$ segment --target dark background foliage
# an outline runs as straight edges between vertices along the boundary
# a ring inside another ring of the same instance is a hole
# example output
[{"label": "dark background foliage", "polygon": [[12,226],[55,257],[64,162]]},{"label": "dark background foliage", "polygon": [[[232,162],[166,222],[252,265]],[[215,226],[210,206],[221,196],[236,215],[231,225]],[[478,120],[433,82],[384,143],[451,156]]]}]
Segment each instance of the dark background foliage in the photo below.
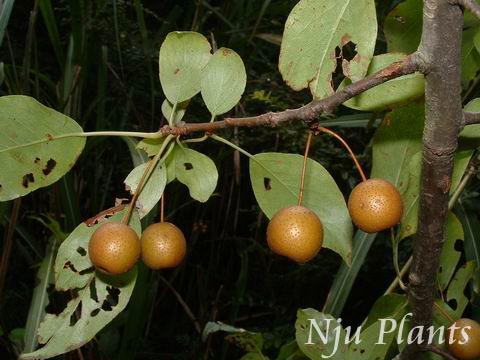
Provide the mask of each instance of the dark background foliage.
[{"label": "dark background foliage", "polygon": [[[240,104],[229,115],[240,116],[297,107],[311,100],[307,92],[294,93],[284,84],[277,70],[279,42],[285,20],[296,1],[206,0],[182,1],[59,0],[55,1],[16,1],[0,56],[5,65],[5,82],[0,90],[1,94],[26,94],[74,118],[86,131],[101,130],[156,131],[163,123],[160,106],[164,98],[158,78],[158,50],[167,32],[175,30],[191,30],[203,33],[213,44],[233,48],[243,57],[248,73],[247,88]],[[298,265],[272,254],[265,243],[266,220],[255,201],[249,180],[247,159],[217,143],[205,142],[194,147],[214,158],[220,175],[216,192],[205,205],[191,200],[185,187],[174,182],[166,189],[166,213],[186,234],[189,248],[186,262],[176,270],[152,273],[143,266],[129,308],[80,351],[72,352],[66,358],[113,359],[236,359],[242,352],[225,342],[220,332],[203,343],[194,325],[218,320],[265,334],[267,353],[276,354],[280,346],[294,338],[294,324],[297,308],[321,309],[341,259],[326,249],[310,264]],[[0,203],[0,222],[3,227],[5,245],[10,222],[17,222],[11,254],[3,262],[1,280],[5,279],[0,300],[1,358],[14,358],[26,319],[38,266],[44,254],[51,233],[37,218],[56,220],[64,232],[69,232],[80,222],[113,205],[116,198],[127,198],[123,180],[133,167],[128,147],[122,139],[94,138],[88,140],[87,147],[73,170],[60,182],[22,198],[18,218],[11,214],[12,203]],[[358,325],[394,277],[388,235],[378,237],[356,282],[342,316],[346,325]],[[275,129],[265,128],[230,130],[223,134],[252,153],[271,151],[302,153],[306,137],[304,124],[292,124]],[[315,139],[310,155],[331,172],[346,195],[358,181],[359,176],[345,151],[331,138],[323,134]],[[347,108],[341,108],[337,115],[343,122],[338,129],[349,141],[368,171],[371,137],[380,114],[353,115]],[[206,121],[210,116],[197,96],[190,105],[185,122]],[[48,312],[59,313],[70,295],[52,293]],[[398,1],[376,1],[380,29],[385,15]],[[377,54],[385,51],[385,43],[380,30]],[[186,306],[194,313],[194,321],[187,315]],[[152,222],[158,212],[146,220]]]}]

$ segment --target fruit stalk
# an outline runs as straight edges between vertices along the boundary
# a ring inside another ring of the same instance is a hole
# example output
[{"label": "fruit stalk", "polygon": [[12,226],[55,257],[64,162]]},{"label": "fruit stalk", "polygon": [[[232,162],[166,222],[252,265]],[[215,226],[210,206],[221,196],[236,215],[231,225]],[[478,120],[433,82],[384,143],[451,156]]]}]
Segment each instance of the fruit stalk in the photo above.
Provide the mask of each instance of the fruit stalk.
[{"label": "fruit stalk", "polygon": [[298,206],[302,205],[304,190],[304,186],[308,156],[312,138],[312,133],[313,132],[309,131],[307,139],[307,141],[304,154],[303,164],[302,169],[300,186],[298,198]]},{"label": "fruit stalk", "polygon": [[346,148],[355,164],[362,179],[362,181],[366,181],[368,179],[367,178],[357,158],[352,150],[346,141],[340,135],[333,131],[324,127],[319,126],[318,125],[317,130],[321,132],[324,132],[334,137]]}]

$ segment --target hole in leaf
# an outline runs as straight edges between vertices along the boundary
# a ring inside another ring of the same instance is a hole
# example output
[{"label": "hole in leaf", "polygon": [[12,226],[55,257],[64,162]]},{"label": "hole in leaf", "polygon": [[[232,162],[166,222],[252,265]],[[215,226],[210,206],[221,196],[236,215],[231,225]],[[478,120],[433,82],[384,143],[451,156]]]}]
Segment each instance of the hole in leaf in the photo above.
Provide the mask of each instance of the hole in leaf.
[{"label": "hole in leaf", "polygon": [[337,89],[339,85],[345,78],[350,76],[349,63],[357,54],[356,48],[356,44],[348,40],[350,36],[345,35],[342,39],[343,46],[336,46],[335,51],[336,67],[334,72],[332,75],[332,85],[334,89]]},{"label": "hole in leaf", "polygon": [[53,160],[52,158],[48,160],[45,167],[42,171],[45,176],[46,176],[51,173],[51,172],[55,167],[57,163],[54,159]]},{"label": "hole in leaf", "polygon": [[93,301],[98,302],[98,297],[97,293],[96,286],[95,278],[93,278],[89,285],[90,297]]},{"label": "hole in leaf", "polygon": [[351,41],[348,41],[347,43],[343,45],[342,50],[342,57],[347,61],[351,61],[357,54],[356,48],[356,44]]},{"label": "hole in leaf", "polygon": [[87,274],[92,273],[95,271],[95,267],[91,266],[93,267],[90,267],[80,271],[79,274],[79,275],[83,275]]},{"label": "hole in leaf", "polygon": [[107,290],[108,294],[101,307],[103,311],[111,311],[113,307],[114,307],[118,304],[120,291],[119,289],[108,285]]},{"label": "hole in leaf", "polygon": [[87,252],[86,251],[83,247],[78,247],[76,251],[82,256],[86,256]]},{"label": "hole in leaf", "polygon": [[361,349],[360,352],[362,355],[365,351],[365,349]]},{"label": "hole in leaf", "polygon": [[190,163],[184,163],[184,166],[186,170],[190,170],[193,169],[193,165]]},{"label": "hole in leaf", "polygon": [[78,272],[73,264],[69,261],[68,261],[64,264],[63,268],[65,269],[69,269],[74,272]]},{"label": "hole in leaf", "polygon": [[438,270],[439,273],[442,273],[443,272],[443,268],[441,265]]},{"label": "hole in leaf", "polygon": [[101,309],[95,309],[91,311],[90,315],[93,317],[95,317],[99,313]]},{"label": "hole in leaf", "polygon": [[34,163],[38,164],[37,163],[40,161],[40,158],[36,157],[34,161]]},{"label": "hole in leaf", "polygon": [[448,301],[447,304],[454,310],[456,310],[458,305],[457,301],[456,299],[452,299]]},{"label": "hole in leaf", "polygon": [[78,295],[78,290],[60,291],[55,291],[55,287],[53,283],[48,287],[47,291],[49,299],[49,303],[45,308],[45,312],[50,314],[57,315],[64,311],[69,301],[76,298]]},{"label": "hole in leaf", "polygon": [[33,173],[29,173],[29,174],[24,175],[22,179],[22,186],[26,188],[28,188],[30,182],[34,182],[35,181],[34,178]]},{"label": "hole in leaf", "polygon": [[464,244],[462,240],[458,239],[455,241],[454,248],[455,250],[459,252],[463,252],[464,248]]},{"label": "hole in leaf", "polygon": [[75,325],[77,323],[81,316],[82,308],[82,301],[80,301],[75,310],[70,317],[70,325],[71,327]]},{"label": "hole in leaf", "polygon": [[264,177],[264,187],[266,191],[272,190],[271,189],[271,179],[266,177]]}]

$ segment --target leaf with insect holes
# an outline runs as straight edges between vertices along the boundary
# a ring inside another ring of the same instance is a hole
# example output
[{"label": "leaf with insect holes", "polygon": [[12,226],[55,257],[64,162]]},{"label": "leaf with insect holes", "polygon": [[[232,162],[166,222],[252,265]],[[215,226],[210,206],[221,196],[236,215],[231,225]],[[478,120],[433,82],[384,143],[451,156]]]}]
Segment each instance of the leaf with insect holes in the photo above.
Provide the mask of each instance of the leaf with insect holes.
[{"label": "leaf with insect holes", "polygon": [[[108,276],[95,272],[88,254],[88,245],[91,235],[101,225],[99,224],[88,227],[85,223],[81,223],[60,246],[55,263],[56,290],[74,290],[74,297],[59,315],[47,314],[40,326],[38,332],[39,342],[46,345],[31,353],[21,355],[19,359],[44,359],[60,355],[79,347],[91,340],[99,331],[116,317],[126,306],[133,291],[137,274],[136,267],[124,275],[118,276]],[[134,212],[130,221],[130,225],[140,236],[141,226],[138,214]],[[107,221],[120,221],[124,214],[125,210],[112,216]]]},{"label": "leaf with insect holes", "polygon": [[468,284],[472,278],[478,270],[478,265],[473,261],[469,261],[456,272],[448,288],[446,300],[449,304],[454,302],[453,312],[454,310],[454,318],[460,318],[464,312],[466,307],[469,303],[469,299],[465,296],[465,289]]},{"label": "leaf with insect holes", "polygon": [[191,197],[201,202],[206,202],[213,193],[216,187],[218,179],[218,171],[213,161],[207,156],[201,153],[183,146],[178,146],[175,150],[174,156],[175,166],[175,176],[177,180],[188,187]]},{"label": "leaf with insect holes", "polygon": [[245,67],[241,58],[235,51],[227,48],[219,48],[214,54],[205,68],[203,74],[201,82],[201,93],[204,101],[212,116],[220,115],[225,113],[232,109],[239,101],[245,89],[246,81],[246,74]]},{"label": "leaf with insect holes", "polygon": [[161,85],[166,97],[171,104],[180,103],[190,99],[200,91],[200,86],[203,69],[207,64],[211,57],[211,46],[207,39],[201,34],[194,32],[171,32],[167,36],[161,46],[159,58],[159,72]]},{"label": "leaf with insect holes", "polygon": [[[136,202],[136,207],[141,218],[147,215],[159,201],[162,195],[167,182],[167,172],[165,163],[159,162],[147,180]],[[143,175],[151,163],[149,161],[134,168],[127,177],[124,182],[127,190],[132,194],[134,194]]]},{"label": "leaf with insect holes", "polygon": [[452,212],[449,212],[446,224],[446,240],[443,246],[440,260],[440,264],[437,277],[438,290],[444,291],[448,286],[453,275],[456,269],[461,256],[461,250],[458,249],[458,240],[463,248],[464,234],[462,224]]},{"label": "leaf with insect holes", "polygon": [[[292,10],[286,22],[284,31],[279,60],[279,69],[285,82],[293,89],[297,91],[309,87],[314,98],[319,99],[334,93],[332,80],[337,64],[337,52],[339,48],[341,54],[345,54],[342,60],[343,74],[353,81],[359,81],[366,73],[370,62],[373,56],[377,35],[377,22],[374,0],[301,0]],[[343,47],[349,43],[354,44],[355,55],[348,61]]]},{"label": "leaf with insect holes", "polygon": [[[324,239],[323,246],[332,250],[339,254],[347,264],[351,265],[352,243],[352,225],[345,200],[335,181],[325,168],[316,161],[308,159],[305,179],[303,205],[316,213],[323,225],[324,231]],[[303,156],[295,154],[269,153],[262,153],[254,156],[250,161],[250,178],[256,199],[263,212],[270,219],[279,209],[297,204],[303,161]]]},{"label": "leaf with insect holes", "polygon": [[34,99],[26,96],[13,95],[0,97],[0,163],[2,167],[0,174],[0,201],[6,201],[23,196],[35,190],[52,184],[61,178],[72,168],[85,145],[85,138],[79,137],[68,138],[51,141],[51,137],[71,133],[81,133],[82,129],[76,122],[67,116],[45,106]]},{"label": "leaf with insect holes", "polygon": [[[418,98],[423,97],[425,89],[424,79],[423,75],[419,73],[407,75],[394,79],[370,89],[355,97],[345,102],[344,105],[350,108],[363,111],[379,111],[391,108],[397,107]],[[406,55],[398,53],[390,53],[374,56],[367,72],[367,76],[375,73],[381,70],[395,62],[405,59]],[[352,83],[349,79],[345,79],[340,85],[339,90]]]},{"label": "leaf with insect holes", "polygon": [[[345,332],[340,323],[330,315],[318,311],[310,308],[305,309],[299,309],[297,312],[297,319],[295,324],[296,334],[296,340],[298,345],[302,351],[309,359],[318,360],[328,358],[334,360],[344,360],[347,349]],[[338,349],[335,351],[335,342],[338,338]]]}]

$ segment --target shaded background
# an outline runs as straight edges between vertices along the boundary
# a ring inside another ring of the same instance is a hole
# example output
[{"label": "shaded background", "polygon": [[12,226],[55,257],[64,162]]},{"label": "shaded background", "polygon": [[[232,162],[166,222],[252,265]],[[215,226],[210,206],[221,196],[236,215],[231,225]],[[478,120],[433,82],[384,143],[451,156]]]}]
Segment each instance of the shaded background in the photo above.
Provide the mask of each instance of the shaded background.
[{"label": "shaded background", "polygon": [[[277,70],[280,38],[285,20],[297,1],[240,0],[206,1],[142,1],[96,0],[16,1],[0,52],[0,58],[5,64],[5,79],[0,95],[25,94],[71,116],[87,131],[106,130],[156,131],[164,122],[159,108],[164,98],[158,78],[158,50],[167,33],[176,30],[191,30],[203,33],[213,44],[232,48],[242,56],[248,73],[247,88],[240,104],[229,115],[235,116],[252,115],[300,106],[310,101],[308,92],[295,93],[284,84]],[[191,200],[184,185],[173,183],[166,188],[166,211],[168,218],[185,232],[188,243],[187,259],[179,269],[152,273],[142,266],[133,296],[127,309],[81,350],[65,355],[66,359],[236,359],[241,357],[241,351],[225,342],[220,332],[203,343],[194,323],[202,328],[207,321],[219,321],[264,333],[266,353],[273,357],[281,346],[294,338],[294,325],[297,308],[311,307],[321,309],[341,259],[325,248],[313,262],[301,266],[272,254],[265,242],[266,220],[255,201],[248,174],[248,159],[219,144],[206,141],[193,147],[212,157],[219,170],[219,182],[214,196],[204,205]],[[52,232],[38,220],[51,221],[67,234],[83,220],[114,205],[115,199],[128,197],[122,182],[133,166],[129,149],[123,139],[91,138],[75,167],[67,176],[52,186],[35,192],[17,202],[18,215],[12,207],[13,203],[0,203],[0,223],[3,228],[2,249],[12,244],[11,252],[4,252],[0,269],[0,358],[13,358],[22,345],[23,332],[38,268]],[[382,295],[394,277],[388,237],[383,234],[377,238],[361,271],[342,315],[345,325],[359,325],[378,296]],[[304,124],[291,124],[276,129],[264,128],[229,130],[222,134],[252,153],[272,151],[302,153],[306,137]],[[329,169],[346,195],[360,179],[347,153],[326,134],[315,138],[310,156]],[[365,168],[369,170],[371,140],[379,114],[352,115],[351,111],[342,107],[337,114],[342,124],[336,128],[350,143]],[[209,120],[209,113],[198,96],[191,101],[184,121],[197,122]],[[377,1],[380,32],[376,53],[385,52],[385,42],[381,30],[384,15],[399,1]],[[71,294],[52,293],[48,312],[59,314]],[[156,210],[145,222],[152,222],[158,216]],[[193,313],[194,320],[187,314],[186,307]]]}]

